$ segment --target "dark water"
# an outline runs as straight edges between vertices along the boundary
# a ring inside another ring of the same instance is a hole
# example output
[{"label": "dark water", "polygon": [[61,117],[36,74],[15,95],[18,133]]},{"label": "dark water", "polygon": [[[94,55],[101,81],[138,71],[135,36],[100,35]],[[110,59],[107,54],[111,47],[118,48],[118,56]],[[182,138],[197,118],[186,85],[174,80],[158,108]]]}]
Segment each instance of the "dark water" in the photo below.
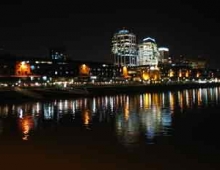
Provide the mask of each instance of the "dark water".
[{"label": "dark water", "polygon": [[156,93],[148,93],[132,95],[124,95],[104,96],[89,98],[84,98],[69,100],[58,100],[39,102],[29,102],[21,104],[8,103],[0,106],[0,167],[14,168],[18,167],[34,169],[46,169],[50,168],[57,169],[65,168],[80,169],[175,169],[220,169],[220,141],[219,137],[220,133],[220,88],[210,88],[206,89],[196,89],[172,92]]}]

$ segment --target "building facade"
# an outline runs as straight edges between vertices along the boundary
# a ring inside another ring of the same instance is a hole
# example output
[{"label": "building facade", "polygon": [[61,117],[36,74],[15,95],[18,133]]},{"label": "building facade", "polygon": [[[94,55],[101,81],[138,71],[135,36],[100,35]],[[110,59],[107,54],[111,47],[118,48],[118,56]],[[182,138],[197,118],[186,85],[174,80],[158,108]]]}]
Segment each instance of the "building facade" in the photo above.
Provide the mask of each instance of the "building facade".
[{"label": "building facade", "polygon": [[138,45],[138,65],[140,66],[144,65],[151,66],[156,66],[158,65],[158,61],[160,56],[155,39],[149,37],[144,39],[143,39],[142,43]]},{"label": "building facade", "polygon": [[158,50],[160,54],[160,56],[158,60],[158,62],[163,63],[169,63],[170,61],[169,53],[169,49],[165,47],[159,47]]},{"label": "building facade", "polygon": [[137,64],[137,48],[136,39],[136,35],[135,35],[127,30],[124,30],[124,29],[114,34],[114,35],[112,39],[112,53],[114,57],[114,65],[121,66],[136,66]]}]

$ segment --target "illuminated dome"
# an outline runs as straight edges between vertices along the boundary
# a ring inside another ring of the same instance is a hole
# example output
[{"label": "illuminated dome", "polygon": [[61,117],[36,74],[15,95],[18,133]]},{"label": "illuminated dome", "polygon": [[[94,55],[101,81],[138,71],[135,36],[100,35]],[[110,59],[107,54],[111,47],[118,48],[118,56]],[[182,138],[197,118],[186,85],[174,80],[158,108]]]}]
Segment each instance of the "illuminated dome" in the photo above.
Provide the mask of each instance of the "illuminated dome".
[{"label": "illuminated dome", "polygon": [[117,33],[121,34],[125,34],[129,33],[129,31],[124,29],[122,30],[121,30]]},{"label": "illuminated dome", "polygon": [[165,47],[159,47],[158,50],[161,51],[167,51],[168,53],[169,49]]},{"label": "illuminated dome", "polygon": [[148,37],[146,38],[145,39],[144,37],[143,42],[149,42],[156,43],[155,39]]}]

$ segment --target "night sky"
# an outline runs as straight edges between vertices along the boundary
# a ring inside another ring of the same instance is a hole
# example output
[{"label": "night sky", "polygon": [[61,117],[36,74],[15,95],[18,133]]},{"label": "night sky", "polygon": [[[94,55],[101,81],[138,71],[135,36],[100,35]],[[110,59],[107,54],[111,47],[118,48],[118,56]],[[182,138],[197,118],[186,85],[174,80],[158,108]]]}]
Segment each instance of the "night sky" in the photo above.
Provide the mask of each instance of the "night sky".
[{"label": "night sky", "polygon": [[42,1],[30,1],[24,0],[13,4],[9,3],[0,5],[0,45],[4,47],[5,51],[19,55],[38,57],[43,57],[48,56],[48,48],[55,46],[66,46],[67,52],[72,59],[90,60],[97,61],[110,61],[110,51],[111,39],[114,33],[124,27],[136,34],[138,43],[144,38],[149,36],[155,38],[159,46],[165,46],[170,48],[171,56],[176,58],[180,55],[184,55],[190,57],[195,57],[200,56],[209,59],[212,67],[216,67],[220,68],[219,45],[220,31],[219,5],[210,1],[203,2],[171,1],[122,1],[98,1],[94,0],[75,2],[75,0],[69,1],[60,1],[54,0],[50,2]]}]

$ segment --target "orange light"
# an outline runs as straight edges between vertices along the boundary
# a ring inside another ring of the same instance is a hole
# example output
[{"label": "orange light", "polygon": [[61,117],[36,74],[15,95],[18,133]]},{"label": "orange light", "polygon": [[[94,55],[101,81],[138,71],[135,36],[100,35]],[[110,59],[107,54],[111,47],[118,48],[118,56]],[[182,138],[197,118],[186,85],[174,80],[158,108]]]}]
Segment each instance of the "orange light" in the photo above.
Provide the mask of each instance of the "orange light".
[{"label": "orange light", "polygon": [[129,118],[129,111],[130,113],[129,108],[129,102],[127,101],[125,105],[124,111],[125,117],[126,122]]},{"label": "orange light", "polygon": [[18,62],[17,64],[16,62],[15,74],[18,75],[24,75],[31,74],[31,72],[30,65],[28,63],[22,62]]},{"label": "orange light", "polygon": [[90,71],[89,67],[85,64],[82,64],[80,67],[80,74],[82,74],[89,75],[89,71]]},{"label": "orange light", "polygon": [[84,125],[87,125],[85,126],[89,125],[90,119],[89,115],[89,111],[87,109],[84,114]]},{"label": "orange light", "polygon": [[23,135],[22,139],[24,140],[28,140],[30,130],[33,129],[34,125],[34,123],[32,117],[33,116],[25,116],[24,118],[20,119],[19,125],[20,125],[21,130],[23,134]]}]

